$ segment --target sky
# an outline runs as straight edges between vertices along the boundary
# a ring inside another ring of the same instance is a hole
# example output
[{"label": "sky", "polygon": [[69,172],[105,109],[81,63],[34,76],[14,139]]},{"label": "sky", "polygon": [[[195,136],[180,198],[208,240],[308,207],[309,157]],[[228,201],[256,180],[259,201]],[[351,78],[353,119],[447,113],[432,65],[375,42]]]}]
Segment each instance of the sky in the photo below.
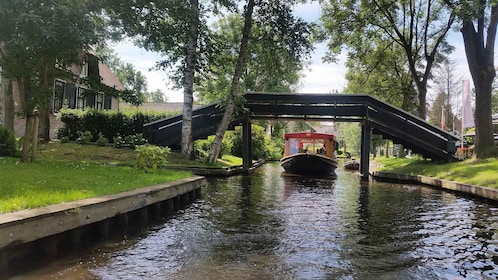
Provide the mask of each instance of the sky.
[{"label": "sky", "polygon": [[[346,73],[346,69],[344,65],[346,56],[341,54],[337,63],[323,63],[322,58],[326,52],[325,43],[315,45],[315,49],[310,60],[310,65],[302,73],[303,77],[299,87],[298,92],[303,93],[328,93],[336,91],[340,92],[346,87],[346,81],[344,77]],[[172,83],[168,81],[166,71],[149,70],[154,68],[156,62],[161,60],[161,56],[156,53],[149,52],[134,46],[132,42],[128,41],[117,44],[113,47],[123,62],[130,63],[147,78],[149,92],[159,89],[166,93],[169,102],[183,102],[183,94],[182,90],[172,90]],[[463,80],[468,80],[472,83],[463,45],[463,40],[460,33],[452,33],[449,37],[450,44],[457,48],[450,56],[450,59],[455,62],[457,71],[456,75],[461,76]],[[295,9],[295,15],[300,17],[308,21],[317,21],[320,15],[320,7],[318,1],[300,5]],[[431,89],[429,89],[429,96],[431,93]]]}]

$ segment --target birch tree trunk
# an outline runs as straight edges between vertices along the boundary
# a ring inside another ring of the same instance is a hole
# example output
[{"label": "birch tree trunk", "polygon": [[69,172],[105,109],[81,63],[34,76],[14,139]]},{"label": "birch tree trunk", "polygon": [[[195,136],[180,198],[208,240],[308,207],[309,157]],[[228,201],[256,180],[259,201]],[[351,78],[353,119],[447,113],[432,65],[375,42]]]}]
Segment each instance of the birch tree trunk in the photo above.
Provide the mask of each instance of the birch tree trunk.
[{"label": "birch tree trunk", "polygon": [[230,93],[222,120],[218,127],[213,144],[209,152],[209,163],[215,163],[219,156],[224,135],[230,123],[234,110],[236,97],[238,93],[240,84],[240,80],[245,68],[245,61],[247,54],[250,33],[252,25],[252,17],[255,1],[253,0],[248,0],[244,18],[244,24],[241,42],[236,66],[232,81]]},{"label": "birch tree trunk", "polygon": [[193,100],[193,88],[197,56],[197,44],[199,32],[199,4],[198,0],[190,0],[191,10],[190,35],[188,41],[186,63],[186,72],[184,80],[184,101],[183,108],[182,127],[181,150],[182,155],[187,158],[191,158],[193,155],[193,139],[192,122]]}]

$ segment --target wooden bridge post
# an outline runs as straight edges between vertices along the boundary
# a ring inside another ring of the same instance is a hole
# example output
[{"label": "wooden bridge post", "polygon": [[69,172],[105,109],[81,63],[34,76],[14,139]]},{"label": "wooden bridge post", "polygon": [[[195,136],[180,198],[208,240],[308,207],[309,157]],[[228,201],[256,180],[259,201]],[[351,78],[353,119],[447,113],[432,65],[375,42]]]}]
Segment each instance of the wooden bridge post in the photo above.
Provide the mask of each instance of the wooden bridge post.
[{"label": "wooden bridge post", "polygon": [[243,168],[247,173],[252,166],[252,156],[253,158],[252,151],[252,133],[251,122],[250,120],[247,116],[243,121],[242,129],[243,129],[242,133],[243,143]]},{"label": "wooden bridge post", "polygon": [[360,168],[361,180],[364,181],[368,181],[369,179],[369,156],[370,152],[371,132],[372,128],[370,119],[366,119],[362,122],[361,141],[361,151]]}]

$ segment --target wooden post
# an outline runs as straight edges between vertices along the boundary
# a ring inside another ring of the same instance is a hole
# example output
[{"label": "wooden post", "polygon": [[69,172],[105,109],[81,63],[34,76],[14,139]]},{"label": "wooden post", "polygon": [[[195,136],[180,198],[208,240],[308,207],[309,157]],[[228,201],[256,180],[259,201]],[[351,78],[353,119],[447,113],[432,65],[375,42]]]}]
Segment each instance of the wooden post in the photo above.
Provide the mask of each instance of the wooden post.
[{"label": "wooden post", "polygon": [[247,116],[243,122],[243,131],[242,135],[243,139],[243,168],[247,173],[252,166],[252,135],[251,137],[252,132],[250,119]]},{"label": "wooden post", "polygon": [[371,129],[371,124],[370,120],[366,119],[362,122],[361,141],[361,153],[360,168],[361,180],[364,181],[368,181],[369,177],[369,157],[370,151]]}]

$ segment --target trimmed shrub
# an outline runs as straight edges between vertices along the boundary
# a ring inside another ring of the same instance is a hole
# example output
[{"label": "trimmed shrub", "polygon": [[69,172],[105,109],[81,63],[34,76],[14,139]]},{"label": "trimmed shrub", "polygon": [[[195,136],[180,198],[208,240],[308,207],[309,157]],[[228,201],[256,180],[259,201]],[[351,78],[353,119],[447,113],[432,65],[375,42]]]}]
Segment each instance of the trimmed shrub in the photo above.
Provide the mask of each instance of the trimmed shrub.
[{"label": "trimmed shrub", "polygon": [[77,134],[78,134],[78,138],[76,140],[77,143],[80,144],[88,144],[92,142],[93,136],[91,132],[90,131],[86,131],[84,132],[78,131]]},{"label": "trimmed shrub", "polygon": [[137,155],[138,167],[147,169],[148,168],[153,169],[157,169],[165,166],[167,162],[167,156],[170,152],[170,149],[167,147],[163,147],[148,145],[144,145],[136,147]]},{"label": "trimmed shrub", "polygon": [[17,152],[17,144],[16,140],[15,135],[2,125],[0,125],[0,156],[16,156]]},{"label": "trimmed shrub", "polygon": [[103,136],[104,135],[100,132],[97,139],[96,144],[99,146],[105,146],[109,143],[109,139]]},{"label": "trimmed shrub", "polygon": [[76,133],[79,131],[90,131],[93,137],[91,141],[95,143],[100,132],[103,136],[108,139],[113,139],[119,135],[124,137],[130,135],[142,135],[140,140],[148,137],[148,131],[142,126],[150,122],[171,116],[173,114],[163,113],[164,114],[135,112],[125,113],[117,111],[99,110],[83,110],[66,109],[61,111],[59,118],[64,124],[58,128],[57,135],[58,138],[67,137],[71,140],[75,141],[80,136]]}]

